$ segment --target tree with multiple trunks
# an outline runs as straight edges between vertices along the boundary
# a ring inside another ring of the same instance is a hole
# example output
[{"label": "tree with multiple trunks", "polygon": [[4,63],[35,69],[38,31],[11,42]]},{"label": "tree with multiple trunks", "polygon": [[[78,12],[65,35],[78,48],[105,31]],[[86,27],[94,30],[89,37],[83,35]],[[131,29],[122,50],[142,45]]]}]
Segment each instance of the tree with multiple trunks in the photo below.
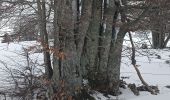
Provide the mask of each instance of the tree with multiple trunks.
[{"label": "tree with multiple trunks", "polygon": [[[81,98],[85,98],[84,93],[85,88],[83,85],[83,79],[87,79],[89,81],[89,85],[92,89],[114,95],[119,95],[120,70],[122,47],[124,37],[127,32],[141,30],[146,30],[147,22],[152,21],[151,18],[151,12],[156,11],[154,10],[163,6],[161,5],[157,5],[154,1],[150,0],[84,0],[1,0],[0,5],[4,2],[17,6],[18,5],[24,5],[31,8],[35,11],[34,14],[36,15],[35,19],[37,22],[40,34],[40,42],[43,47],[44,61],[46,67],[45,70],[46,76],[49,86],[50,93],[49,98],[53,98],[55,97],[51,94],[55,94],[56,98],[62,98],[69,99],[73,98],[79,100]],[[54,46],[50,47],[48,42],[49,40],[47,25],[50,17],[52,19],[53,31]],[[148,24],[154,27],[148,27],[155,30],[157,24]],[[162,12],[161,15],[167,14],[168,13]],[[53,59],[50,58],[52,53]],[[161,4],[160,0],[156,0]]]},{"label": "tree with multiple trunks", "polygon": [[144,17],[145,17],[150,7],[151,2],[148,1],[146,5],[145,4],[145,9],[140,10],[136,15],[135,19],[130,20],[127,15],[127,11],[126,7],[129,6],[133,7],[132,5],[128,5],[128,0],[123,2],[116,0],[58,0],[54,2],[54,27],[55,43],[54,45],[56,49],[59,49],[58,53],[63,55],[59,57],[54,57],[53,75],[54,83],[58,84],[60,81],[58,80],[63,80],[65,85],[65,89],[69,91],[70,95],[74,95],[77,93],[81,93],[82,81],[84,79],[88,79],[91,88],[99,91],[108,93],[114,95],[118,95],[120,74],[120,69],[122,46],[124,37],[127,32],[131,31],[136,24]]}]

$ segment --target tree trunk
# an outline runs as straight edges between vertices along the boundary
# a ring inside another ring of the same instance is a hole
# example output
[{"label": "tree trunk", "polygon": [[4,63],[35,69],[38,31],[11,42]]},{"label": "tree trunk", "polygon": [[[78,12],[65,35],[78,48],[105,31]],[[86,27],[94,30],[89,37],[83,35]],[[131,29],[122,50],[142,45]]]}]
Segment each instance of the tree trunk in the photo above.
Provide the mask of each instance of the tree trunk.
[{"label": "tree trunk", "polygon": [[156,49],[161,49],[166,47],[165,43],[164,39],[165,41],[165,33],[163,31],[162,32],[160,28],[163,26],[159,26],[159,29],[156,29],[152,31],[152,40],[153,48]]},{"label": "tree trunk", "polygon": [[[126,32],[121,29],[117,36],[115,26],[118,14],[118,7],[115,0],[111,0],[108,2],[101,0],[82,0],[82,10],[78,20],[75,20],[76,16],[75,11],[73,4],[76,4],[74,0],[55,0],[54,21],[55,33],[59,33],[55,35],[55,48],[58,48],[58,55],[57,53],[58,59],[54,57],[54,74],[53,79],[55,79],[57,84],[59,83],[58,80],[64,80],[64,86],[65,90],[69,91],[69,95],[74,96],[77,91],[78,87],[82,87],[82,77],[88,79],[92,88],[101,91],[106,91],[106,92],[110,91],[115,92],[115,95],[117,95],[119,78],[120,70],[120,65],[122,45],[124,36]],[[104,7],[103,5],[104,2]]]},{"label": "tree trunk", "polygon": [[116,7],[115,2],[114,0],[107,2],[107,0],[104,0],[104,11],[103,15],[102,24],[103,29],[100,33],[98,54],[99,56],[99,73],[98,71],[100,78],[97,83],[99,83],[98,85],[104,86],[105,84],[105,89],[108,91],[109,88],[106,86],[109,86],[109,81],[108,77],[110,73],[108,73],[108,64],[109,64],[108,62],[109,58],[110,48],[112,44],[116,38],[116,32],[113,33],[114,28],[115,30],[115,25],[114,25],[117,19],[118,14],[117,9],[118,11],[117,5]]},{"label": "tree trunk", "polygon": [[[165,23],[162,22],[159,18],[156,17],[154,18],[151,19],[152,22],[153,20],[151,29],[152,31],[152,44],[154,49],[160,49],[165,48],[166,44],[165,46]],[[155,16],[159,16],[159,12],[155,12],[155,14],[154,12]]]},{"label": "tree trunk", "polygon": [[54,29],[54,45],[53,60],[53,73],[54,71],[53,76],[53,80],[56,86],[60,85],[59,84],[59,80],[60,74],[61,72],[59,71],[61,71],[59,67],[59,56],[58,58],[59,52],[59,48],[60,50],[59,43],[59,30],[57,22],[58,19],[57,18],[58,14],[57,9],[58,11],[58,7],[55,5],[57,5],[57,1],[55,0],[54,1],[54,20],[53,18],[54,22],[53,21]]},{"label": "tree trunk", "polygon": [[116,22],[118,14],[118,9],[119,5],[116,5],[116,1],[113,0],[108,2],[105,0],[104,5],[104,10],[103,12],[102,0],[99,2],[98,0],[94,0],[93,3],[92,12],[93,12],[91,21],[87,35],[85,39],[85,42],[83,50],[82,61],[81,65],[86,68],[87,72],[85,75],[88,79],[91,87],[98,90],[102,92],[111,92],[115,95],[117,95],[118,88],[119,82],[120,68],[121,58],[122,46],[124,37],[126,32],[123,26],[119,31],[118,35],[117,37],[116,28]]},{"label": "tree trunk", "polygon": [[121,27],[118,33],[117,32],[117,37],[115,41],[112,40],[111,43],[109,54],[108,65],[108,69],[107,73],[109,73],[108,76],[109,84],[108,82],[109,86],[109,90],[112,92],[113,92],[114,95],[118,95],[119,86],[120,74],[120,68],[121,60],[121,56],[123,41],[125,35],[127,31],[126,32],[125,27]]},{"label": "tree trunk", "polygon": [[83,76],[87,75],[86,72],[87,74],[86,64],[87,60],[86,62],[87,59],[85,58],[83,54],[85,48],[84,44],[85,46],[88,30],[88,29],[90,26],[91,19],[92,15],[92,4],[93,0],[82,0],[82,12],[80,18],[80,24],[77,26],[79,26],[78,29],[77,40],[76,38],[77,47],[78,59],[79,57],[81,71],[82,75]]},{"label": "tree trunk", "polygon": [[[46,27],[46,21],[47,23],[46,18],[46,13],[45,0],[39,1],[41,0],[37,0],[38,13],[39,23],[40,35],[41,39],[40,39],[42,47],[43,47],[44,62],[45,64],[45,73],[47,81],[51,80],[53,75],[53,70],[51,64],[50,52],[49,48],[48,39],[48,35]],[[51,88],[53,87],[49,86],[47,91],[49,92],[46,93],[46,97],[49,99],[51,99],[52,95],[51,97],[52,90]]]},{"label": "tree trunk", "polygon": [[92,7],[92,15],[90,23],[86,36],[84,40],[84,44],[83,51],[81,59],[81,67],[85,69],[86,71],[83,76],[86,76],[84,77],[90,79],[88,80],[92,80],[97,77],[94,76],[97,71],[97,63],[95,62],[98,58],[97,56],[98,52],[98,48],[99,32],[100,28],[101,14],[101,8],[102,0],[93,0]]},{"label": "tree trunk", "polygon": [[[75,40],[74,39],[74,21],[72,5],[73,0],[58,0],[54,2],[57,7],[55,11],[56,14],[57,12],[57,17],[55,13],[54,16],[55,14],[55,23],[54,25],[56,29],[58,26],[58,31],[56,30],[54,30],[58,33],[55,33],[55,46],[59,51],[57,56],[59,57],[55,58],[54,59],[54,69],[56,72],[54,71],[54,75],[56,76],[52,77],[56,80],[58,80],[54,78],[59,77],[59,80],[62,80],[63,83],[59,85],[64,85],[64,90],[67,90],[68,94],[66,95],[71,96],[75,96],[77,92],[78,93],[82,83],[82,79],[80,75],[80,71],[78,70],[79,64],[77,56]],[[54,83],[58,84],[59,82],[57,81]]]},{"label": "tree trunk", "polygon": [[[79,95],[81,87],[82,87],[82,73],[83,68],[80,68],[80,60],[83,48],[84,43],[84,39],[86,35],[89,25],[91,16],[92,2],[94,0],[82,0],[82,5],[81,16],[79,11],[78,10],[78,6],[79,0],[55,0],[54,3],[54,34],[55,38],[54,49],[54,60],[53,58],[54,73],[53,77],[54,81],[56,87],[61,88],[62,91],[60,91],[54,90],[58,93],[59,92],[67,92],[69,96],[77,96],[77,99],[79,100],[81,95]],[[78,14],[76,11],[77,8]]]},{"label": "tree trunk", "polygon": [[46,26],[46,12],[45,8],[46,10],[45,4],[45,0],[43,0],[41,3],[40,0],[37,0],[38,11],[39,23],[40,34],[41,40],[40,39],[41,43],[42,47],[43,47],[44,59],[45,67],[45,71],[47,78],[47,79],[51,79],[53,74],[53,71],[51,66],[51,62],[49,50],[48,37]]}]

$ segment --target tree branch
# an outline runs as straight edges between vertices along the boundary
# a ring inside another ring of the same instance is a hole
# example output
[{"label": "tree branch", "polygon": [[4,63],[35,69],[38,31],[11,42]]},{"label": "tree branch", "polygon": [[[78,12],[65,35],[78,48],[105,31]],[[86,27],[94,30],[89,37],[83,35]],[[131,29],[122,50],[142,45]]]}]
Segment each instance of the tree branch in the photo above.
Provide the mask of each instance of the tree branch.
[{"label": "tree branch", "polygon": [[156,95],[157,94],[155,90],[150,87],[144,80],[136,64],[135,53],[135,47],[133,41],[132,36],[130,32],[129,33],[128,31],[130,40],[132,47],[132,57],[131,55],[132,64],[134,67],[140,80],[145,87],[146,85],[146,89],[147,88],[149,92],[152,92],[150,93]]}]

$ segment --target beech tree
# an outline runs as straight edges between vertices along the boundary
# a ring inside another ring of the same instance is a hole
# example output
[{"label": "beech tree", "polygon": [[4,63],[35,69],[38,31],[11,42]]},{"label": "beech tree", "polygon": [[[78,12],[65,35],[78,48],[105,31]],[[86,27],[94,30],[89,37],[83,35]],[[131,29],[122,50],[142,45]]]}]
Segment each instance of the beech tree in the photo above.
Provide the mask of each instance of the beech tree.
[{"label": "beech tree", "polygon": [[[27,5],[32,8],[35,12],[36,17],[38,22],[39,30],[41,39],[40,39],[43,49],[45,68],[46,77],[49,88],[49,92],[50,94],[48,98],[50,99],[54,98],[53,94],[59,99],[75,99],[79,100],[86,97],[84,95],[84,90],[88,92],[83,86],[83,79],[89,80],[89,85],[92,89],[114,95],[119,95],[120,69],[122,48],[123,40],[126,33],[131,31],[135,31],[141,29],[147,29],[141,24],[147,25],[146,21],[150,20],[151,15],[149,13],[159,6],[150,0],[88,0],[27,0],[3,0],[3,2],[11,3],[16,5],[21,4]],[[54,42],[54,47],[51,48],[49,45],[48,38],[47,25],[49,17],[52,17],[53,26]],[[149,24],[149,29],[155,29],[155,24]],[[32,4],[36,4],[36,6],[32,6]],[[49,58],[53,55],[53,59]],[[57,95],[63,93],[65,95]],[[51,5],[48,8],[47,5]]]},{"label": "beech tree", "polygon": [[[61,55],[57,58],[54,54],[54,60],[53,77],[56,81],[54,83],[58,84],[60,80],[64,81],[65,86],[64,88],[69,91],[69,95],[75,96],[77,92],[80,93],[82,85],[82,79],[88,79],[89,83],[92,88],[102,92],[106,92],[114,95],[118,95],[120,74],[120,67],[122,47],[124,37],[127,32],[132,30],[133,26],[138,23],[139,20],[145,16],[148,10],[149,5],[144,9],[140,11],[136,18],[132,20],[128,20],[127,13],[121,4],[122,3],[118,0],[81,0],[82,4],[80,5],[79,4],[80,1],[70,0],[54,0],[54,19],[55,49],[59,49],[58,55]],[[75,5],[78,10],[75,11]],[[80,6],[83,8],[80,10]]]}]

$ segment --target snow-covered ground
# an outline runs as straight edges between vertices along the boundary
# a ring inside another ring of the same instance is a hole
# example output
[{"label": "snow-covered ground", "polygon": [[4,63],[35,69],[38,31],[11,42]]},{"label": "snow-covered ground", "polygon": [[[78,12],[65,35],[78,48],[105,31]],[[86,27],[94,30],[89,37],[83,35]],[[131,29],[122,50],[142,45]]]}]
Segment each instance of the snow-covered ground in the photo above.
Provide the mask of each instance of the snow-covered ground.
[{"label": "snow-covered ground", "polygon": [[[134,96],[134,94],[128,89],[122,89],[120,90],[124,93],[123,94],[119,96],[120,100],[169,100],[170,96],[170,89],[169,89],[164,86],[170,86],[170,49],[159,50],[155,50],[149,49],[151,50],[136,50],[139,52],[136,57],[137,63],[140,66],[138,67],[144,79],[149,85],[153,85],[158,86],[160,90],[160,94],[156,95],[157,96],[149,94],[151,93],[145,92],[140,92],[140,95],[138,96]],[[126,77],[128,77],[128,79],[123,79],[128,83],[134,83],[138,86],[142,85],[141,82],[138,77],[135,70],[131,64],[131,62],[129,58],[125,57],[122,58],[121,72],[121,76]]]},{"label": "snow-covered ground", "polygon": [[[122,94],[117,97],[110,96],[111,98],[104,97],[103,94],[97,93],[93,95],[97,100],[114,100],[118,97],[118,100],[169,100],[170,96],[170,89],[164,87],[170,85],[170,49],[157,50],[151,49],[137,49],[136,56],[137,64],[139,65],[139,69],[145,81],[150,85],[155,85],[159,87],[160,91],[161,92],[157,95],[152,95],[148,92],[140,92],[140,96],[135,96],[128,88],[126,89],[120,89],[122,93]],[[26,60],[25,56],[23,56],[24,53],[23,48],[27,48],[31,46],[39,45],[40,44],[34,41],[24,41],[26,42],[12,43],[9,44],[5,43],[0,43],[0,77],[0,89],[4,88],[5,86],[9,86],[6,81],[3,81],[10,75],[5,72],[5,67],[3,63],[2,65],[2,62],[7,64],[6,65],[10,68],[17,67],[19,68],[26,65]],[[130,45],[128,41],[128,37],[124,38],[127,40],[124,44],[124,47],[122,55],[121,73],[121,77],[126,77],[128,78],[123,80],[127,82],[128,83],[134,83],[138,86],[142,85],[141,82],[138,77],[135,70],[131,64],[130,57],[131,51],[129,47],[130,47]],[[43,61],[42,57],[43,57],[41,53],[30,53],[30,58],[34,61],[38,60],[38,61],[41,65]],[[142,38],[134,38],[135,42]],[[148,40],[142,42],[149,44]],[[141,46],[135,45],[139,48]]]},{"label": "snow-covered ground", "polygon": [[[26,42],[12,43],[0,43],[0,91],[1,91],[8,88],[9,89],[8,87],[13,84],[9,84],[11,83],[15,83],[8,77],[11,77],[11,75],[10,71],[14,69],[16,69],[20,71],[27,71],[23,69],[27,67],[27,62],[26,53],[24,52],[24,48],[27,48],[32,47],[33,50],[34,48],[33,47],[38,45],[40,44],[34,41],[24,41]],[[43,68],[40,68],[43,66],[39,66],[43,64],[43,57],[42,53],[37,53],[29,52],[29,57],[30,63],[35,64],[37,70],[35,70],[34,74],[36,74],[39,72],[37,71],[42,71]],[[25,73],[27,72],[22,72]],[[33,65],[29,65],[31,66]]]},{"label": "snow-covered ground", "polygon": [[[151,40],[151,34],[134,34],[133,32],[132,36],[135,43],[136,48],[136,58],[138,67],[144,79],[149,85],[154,85],[159,87],[160,93],[157,95],[153,95],[148,92],[140,92],[140,94],[139,96],[135,96],[129,88],[125,89],[120,88],[120,91],[123,93],[117,97],[109,96],[110,98],[103,96],[103,94],[99,93],[94,94],[93,96],[98,100],[143,100],[169,100],[170,98],[170,88],[166,88],[165,86],[170,86],[170,49],[166,49],[160,50],[161,49],[156,50],[152,49],[140,49],[141,45],[146,43],[150,48]],[[122,55],[121,72],[121,77],[125,77],[127,78],[123,80],[128,84],[129,83],[134,83],[138,86],[141,86],[142,84],[139,78],[138,77],[136,72],[134,68],[131,64],[131,47],[131,43],[130,45],[128,34],[125,38],[123,51]],[[170,43],[168,43],[168,48],[170,45]]]},{"label": "snow-covered ground", "polygon": [[[166,88],[165,86],[170,86],[170,49],[158,50],[148,49],[150,50],[142,50],[140,49],[136,51],[138,52],[136,55],[137,65],[139,65],[139,67],[138,67],[144,79],[149,85],[154,85],[159,87],[160,93],[157,95],[153,95],[148,92],[140,92],[140,94],[139,96],[135,96],[129,88],[123,89],[124,88],[120,88],[120,91],[123,93],[117,97],[110,96],[110,99],[102,95],[104,94],[98,93],[94,94],[93,96],[98,100],[139,100],[169,100],[170,96],[170,88]],[[126,77],[126,79],[122,79],[128,84],[129,83],[134,83],[138,86],[141,86],[142,84],[139,78],[138,77],[136,72],[134,68],[131,64],[130,55],[130,50],[126,50],[126,52],[123,52],[122,56],[121,73],[121,77]]]}]

